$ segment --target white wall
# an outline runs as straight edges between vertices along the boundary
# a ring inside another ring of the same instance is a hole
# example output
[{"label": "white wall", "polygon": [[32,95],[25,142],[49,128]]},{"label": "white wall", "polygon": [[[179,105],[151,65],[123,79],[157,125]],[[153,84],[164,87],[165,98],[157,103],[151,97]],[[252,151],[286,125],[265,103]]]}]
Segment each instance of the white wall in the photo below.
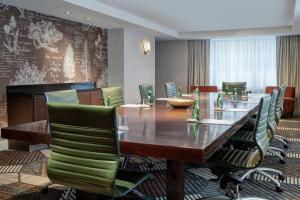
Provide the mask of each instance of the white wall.
[{"label": "white wall", "polygon": [[[129,30],[118,29],[114,30],[110,30],[108,33],[108,80],[109,86],[115,85],[119,85],[123,87],[124,93],[125,103],[136,103],[140,102],[140,95],[138,85],[145,83],[152,84],[155,89],[155,39],[146,35],[142,33],[136,32]],[[151,50],[149,54],[145,55],[142,50],[141,45],[143,40],[148,40],[151,45]]]},{"label": "white wall", "polygon": [[164,86],[165,82],[174,81],[179,88],[179,86],[182,88],[183,92],[187,92],[188,64],[188,43],[185,39],[181,41],[160,41],[156,42],[155,69],[156,93],[156,97],[166,97]]},{"label": "white wall", "polygon": [[123,88],[124,80],[124,30],[122,29],[115,29],[113,30],[109,30],[108,33],[108,85],[111,86],[122,86]]},{"label": "white wall", "polygon": [[[124,39],[125,43],[124,48],[125,57],[124,55],[124,76],[125,88],[124,86],[125,94],[125,98],[126,102],[135,103],[140,101],[139,84],[152,84],[155,89],[155,39],[150,37],[145,36],[131,31],[125,30]],[[143,40],[148,40],[151,45],[151,51],[145,56],[143,52],[141,46]]]}]

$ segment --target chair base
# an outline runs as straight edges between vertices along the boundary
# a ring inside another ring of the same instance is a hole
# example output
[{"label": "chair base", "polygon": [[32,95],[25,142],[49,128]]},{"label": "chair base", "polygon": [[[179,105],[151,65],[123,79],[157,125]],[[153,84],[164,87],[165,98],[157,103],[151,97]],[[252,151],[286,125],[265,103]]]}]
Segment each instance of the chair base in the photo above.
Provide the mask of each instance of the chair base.
[{"label": "chair base", "polygon": [[282,143],[285,149],[289,148],[288,147],[288,142],[286,138],[278,135],[275,135],[274,138],[275,139]]},{"label": "chair base", "polygon": [[[152,169],[154,166],[154,162],[150,159],[146,157],[143,157],[135,155],[133,156],[136,157],[140,159],[145,161],[150,169]],[[129,161],[131,155],[127,155],[126,153],[124,160],[123,165],[122,163],[122,168],[126,168],[127,165]]]},{"label": "chair base", "polygon": [[269,180],[275,184],[276,192],[282,192],[281,185],[279,181],[275,179],[272,175],[271,175],[266,172],[272,172],[278,175],[278,179],[282,181],[286,178],[285,177],[281,171],[275,169],[263,167],[257,167],[259,168],[251,169],[247,171],[241,175],[239,173],[235,173],[229,176],[238,182],[242,183],[244,180],[253,174],[259,174],[264,176],[269,179]]},{"label": "chair base", "polygon": [[282,164],[285,164],[285,159],[284,161],[285,154],[284,150],[283,152],[279,151],[278,153],[277,149],[279,149],[274,147],[274,148],[269,147],[267,151],[273,155],[274,156],[279,158],[279,162]]},{"label": "chair base", "polygon": [[210,197],[206,197],[198,199],[199,200],[267,200],[267,199],[255,197],[240,197],[240,186],[239,184],[235,186],[235,190],[229,195],[223,196]]},{"label": "chair base", "polygon": [[[49,190],[49,186],[52,184],[48,185],[44,188],[41,189],[41,193],[42,195],[47,194],[48,194]],[[71,194],[74,189],[73,188],[69,188],[66,193],[65,195],[65,199],[69,199],[69,198]]]}]

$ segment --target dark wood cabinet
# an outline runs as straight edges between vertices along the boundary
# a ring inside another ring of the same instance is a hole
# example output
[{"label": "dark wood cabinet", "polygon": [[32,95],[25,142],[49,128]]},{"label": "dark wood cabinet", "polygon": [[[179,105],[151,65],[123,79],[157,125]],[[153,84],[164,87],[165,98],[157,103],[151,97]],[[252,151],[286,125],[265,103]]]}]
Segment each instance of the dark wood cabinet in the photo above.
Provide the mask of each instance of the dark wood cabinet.
[{"label": "dark wood cabinet", "polygon": [[76,89],[80,104],[95,105],[103,105],[103,100],[100,89],[95,87],[94,83],[87,82],[85,83],[76,83],[54,84],[31,85],[21,86],[7,86],[7,99],[8,121],[8,126],[47,119],[47,114],[46,103],[44,95],[44,91],[45,92],[60,90],[72,89]]},{"label": "dark wood cabinet", "polygon": [[42,95],[37,95],[33,97],[33,121],[37,121],[45,119],[47,119],[47,113],[45,97]]}]

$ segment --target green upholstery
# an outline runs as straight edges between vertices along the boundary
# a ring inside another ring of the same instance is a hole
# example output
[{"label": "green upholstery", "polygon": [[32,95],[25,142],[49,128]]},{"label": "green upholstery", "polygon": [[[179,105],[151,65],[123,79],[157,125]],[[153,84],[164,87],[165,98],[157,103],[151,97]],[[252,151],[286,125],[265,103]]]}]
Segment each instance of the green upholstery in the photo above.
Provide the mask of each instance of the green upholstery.
[{"label": "green upholstery", "polygon": [[228,87],[228,91],[226,92],[234,92],[234,88],[238,89],[237,90],[237,92],[240,96],[242,93],[242,92],[246,90],[246,82],[223,82],[222,85],[222,90],[225,91],[226,91],[227,86]]},{"label": "green upholstery", "polygon": [[255,168],[260,165],[263,159],[267,152],[269,145],[269,140],[267,134],[267,130],[268,112],[272,97],[268,96],[261,99],[255,126],[254,129],[254,133],[252,136],[255,142],[255,147],[250,150],[241,150],[232,148],[222,147],[208,160],[208,164],[209,164],[211,168],[219,168],[219,169],[232,171],[233,170],[246,169]]},{"label": "green upholstery", "polygon": [[276,109],[275,107],[276,111],[275,111],[276,113],[276,122],[279,123],[279,121],[282,116],[283,112],[283,108],[284,98],[286,88],[284,85],[280,87],[278,91],[278,98],[276,104]]},{"label": "green upholstery", "polygon": [[177,91],[175,82],[166,82],[165,85],[166,95],[169,99],[170,98],[176,97],[176,93]]},{"label": "green upholstery", "polygon": [[107,196],[120,196],[124,195],[139,184],[151,176],[141,172],[132,172],[124,170],[118,170],[119,160],[120,162],[118,135],[116,128],[116,116],[114,107],[110,107],[86,105],[81,105],[61,103],[47,103],[48,107],[49,121],[53,147],[52,152],[48,161],[47,172],[49,179],[54,183],[64,185],[76,189],[88,192],[106,195]]},{"label": "green upholstery", "polygon": [[61,91],[46,92],[45,94],[46,102],[53,102],[70,103],[79,104],[79,101],[76,90],[59,90]]},{"label": "green upholstery", "polygon": [[[230,143],[242,144],[246,143],[255,144],[255,141],[253,137],[254,132],[253,131],[255,126],[256,120],[255,118],[250,118],[246,124],[235,134],[232,136],[229,142]],[[275,118],[275,110],[276,104],[278,97],[278,91],[274,90],[271,95],[271,101],[268,113],[268,127],[267,125],[268,131],[267,130],[269,141],[273,139],[276,132],[277,124]]]},{"label": "green upholstery", "polygon": [[149,84],[142,84],[138,86],[140,87],[139,88],[141,99],[141,103],[143,103],[143,99],[147,99],[148,98],[148,94],[150,90],[151,92],[151,96],[152,94],[151,98],[152,102],[154,99],[154,95],[153,86]]},{"label": "green upholstery", "polygon": [[[107,99],[109,96],[111,101],[111,106],[117,107],[123,105],[125,103],[124,100],[123,92],[121,87],[109,87],[105,88],[101,88],[104,99]],[[105,106],[107,102],[105,101]]]},{"label": "green upholstery", "polygon": [[268,117],[268,128],[270,131],[272,136],[272,140],[276,132],[277,127],[276,118],[276,113],[275,115],[276,109],[276,103],[278,99],[278,90],[273,90],[272,94],[271,95],[271,101]]}]

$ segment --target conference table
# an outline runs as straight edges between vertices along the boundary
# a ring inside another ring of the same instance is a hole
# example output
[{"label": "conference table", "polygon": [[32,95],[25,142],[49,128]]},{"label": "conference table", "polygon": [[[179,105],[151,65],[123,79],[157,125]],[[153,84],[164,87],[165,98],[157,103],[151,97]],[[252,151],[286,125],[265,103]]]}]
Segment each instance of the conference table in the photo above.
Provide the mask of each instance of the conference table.
[{"label": "conference table", "polygon": [[[221,111],[214,111],[214,103],[216,100],[216,93],[201,93],[200,98],[200,120],[204,120],[203,123],[190,123],[186,120],[191,118],[192,112],[191,108],[174,108],[164,99],[158,99],[152,107],[148,108],[136,104],[124,105],[117,108],[117,114],[119,118],[126,118],[128,122],[128,131],[124,131],[119,134],[120,142],[120,151],[124,154],[128,154],[153,157],[166,159],[167,171],[167,183],[166,195],[168,200],[180,200],[184,199],[184,185],[185,163],[205,163],[208,158],[215,152],[257,111],[260,99],[264,94],[253,95],[249,96],[248,101],[231,102],[227,97],[224,101],[224,109]],[[34,144],[44,143],[51,144],[51,137],[49,133],[48,124],[46,120],[29,123],[2,128],[2,137],[9,139],[28,141]],[[231,125],[226,123],[231,121]]]}]

